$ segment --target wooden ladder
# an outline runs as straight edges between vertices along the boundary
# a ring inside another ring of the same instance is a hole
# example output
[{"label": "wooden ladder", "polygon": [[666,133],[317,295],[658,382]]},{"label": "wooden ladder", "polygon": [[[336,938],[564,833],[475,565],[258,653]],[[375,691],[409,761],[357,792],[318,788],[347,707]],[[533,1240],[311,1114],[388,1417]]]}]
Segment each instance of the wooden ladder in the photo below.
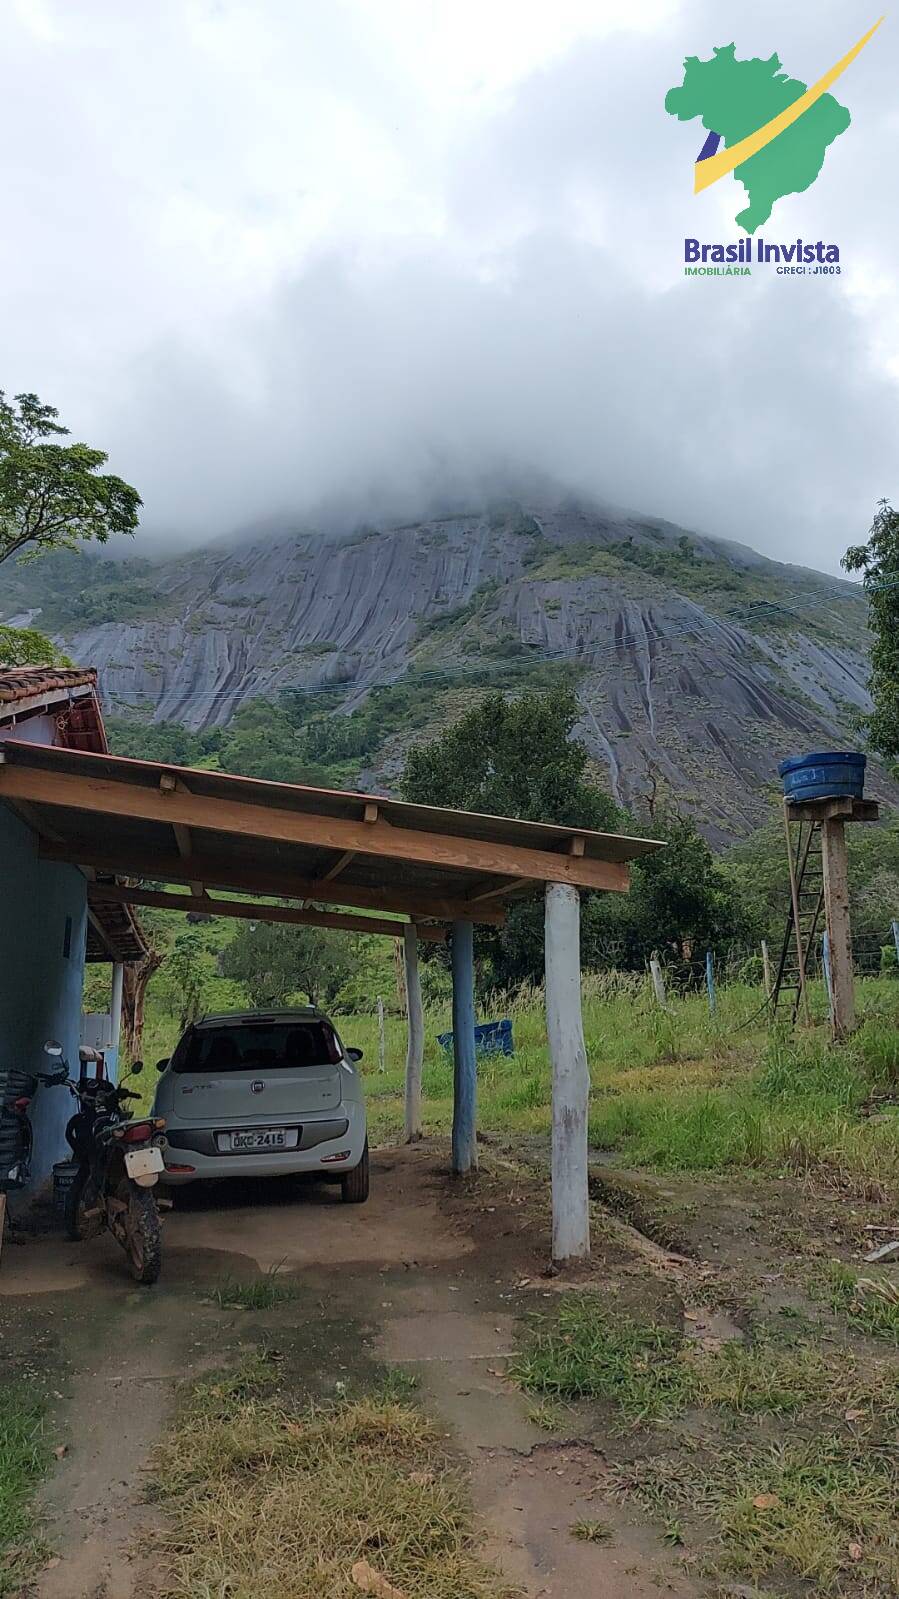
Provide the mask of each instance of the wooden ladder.
[{"label": "wooden ladder", "polygon": [[806,986],[810,958],[814,949],[824,909],[824,891],[821,824],[817,821],[799,822],[791,826],[785,809],[785,823],[790,879],[790,902],[772,999],[775,1012],[782,994],[788,996],[791,1009],[791,1021],[795,1024],[801,1006],[807,1021],[809,1014]]}]

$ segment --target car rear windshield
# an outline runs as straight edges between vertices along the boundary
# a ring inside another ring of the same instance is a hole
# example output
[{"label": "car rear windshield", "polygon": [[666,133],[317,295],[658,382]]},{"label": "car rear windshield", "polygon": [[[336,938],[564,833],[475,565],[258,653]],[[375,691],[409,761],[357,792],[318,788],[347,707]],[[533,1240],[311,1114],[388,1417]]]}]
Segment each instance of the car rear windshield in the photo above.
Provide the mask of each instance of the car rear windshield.
[{"label": "car rear windshield", "polygon": [[340,1049],[334,1030],[323,1020],[296,1022],[251,1022],[212,1028],[194,1029],[178,1048],[172,1062],[174,1071],[181,1073],[292,1069],[336,1063],[340,1058]]}]

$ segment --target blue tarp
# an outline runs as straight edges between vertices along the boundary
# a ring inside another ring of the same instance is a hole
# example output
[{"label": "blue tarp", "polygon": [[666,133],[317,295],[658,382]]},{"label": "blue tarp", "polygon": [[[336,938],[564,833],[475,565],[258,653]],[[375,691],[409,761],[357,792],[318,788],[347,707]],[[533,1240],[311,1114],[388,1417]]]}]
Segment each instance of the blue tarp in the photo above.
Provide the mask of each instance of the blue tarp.
[{"label": "blue tarp", "polygon": [[[502,1053],[506,1055],[514,1055],[512,1019],[507,1018],[497,1021],[475,1025],[475,1041],[477,1053]],[[452,1052],[454,1035],[452,1031],[438,1035],[438,1042],[445,1051]]]}]

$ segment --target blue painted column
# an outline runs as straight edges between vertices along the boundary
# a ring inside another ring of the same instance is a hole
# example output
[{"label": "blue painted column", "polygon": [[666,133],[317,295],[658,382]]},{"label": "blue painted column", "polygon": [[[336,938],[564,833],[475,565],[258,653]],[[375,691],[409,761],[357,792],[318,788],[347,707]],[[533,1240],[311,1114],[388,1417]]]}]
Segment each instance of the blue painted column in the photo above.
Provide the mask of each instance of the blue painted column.
[{"label": "blue painted column", "polygon": [[478,1167],[476,1135],[477,1081],[475,1038],[473,923],[460,919],[452,924],[453,1036],[454,1062],[454,1105],[452,1139],[452,1165],[454,1173],[465,1174]]}]

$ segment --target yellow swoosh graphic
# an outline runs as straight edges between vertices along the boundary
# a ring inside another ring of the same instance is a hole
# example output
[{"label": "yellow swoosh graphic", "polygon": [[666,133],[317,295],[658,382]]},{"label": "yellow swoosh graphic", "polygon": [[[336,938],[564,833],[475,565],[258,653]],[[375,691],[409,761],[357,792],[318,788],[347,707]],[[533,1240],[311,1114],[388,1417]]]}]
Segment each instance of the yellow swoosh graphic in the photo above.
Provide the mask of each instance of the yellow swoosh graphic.
[{"label": "yellow swoosh graphic", "polygon": [[755,154],[794,123],[823,95],[858,55],[885,19],[881,17],[848,52],[848,53],[786,109],[739,142],[695,164],[694,194],[700,192]]}]

